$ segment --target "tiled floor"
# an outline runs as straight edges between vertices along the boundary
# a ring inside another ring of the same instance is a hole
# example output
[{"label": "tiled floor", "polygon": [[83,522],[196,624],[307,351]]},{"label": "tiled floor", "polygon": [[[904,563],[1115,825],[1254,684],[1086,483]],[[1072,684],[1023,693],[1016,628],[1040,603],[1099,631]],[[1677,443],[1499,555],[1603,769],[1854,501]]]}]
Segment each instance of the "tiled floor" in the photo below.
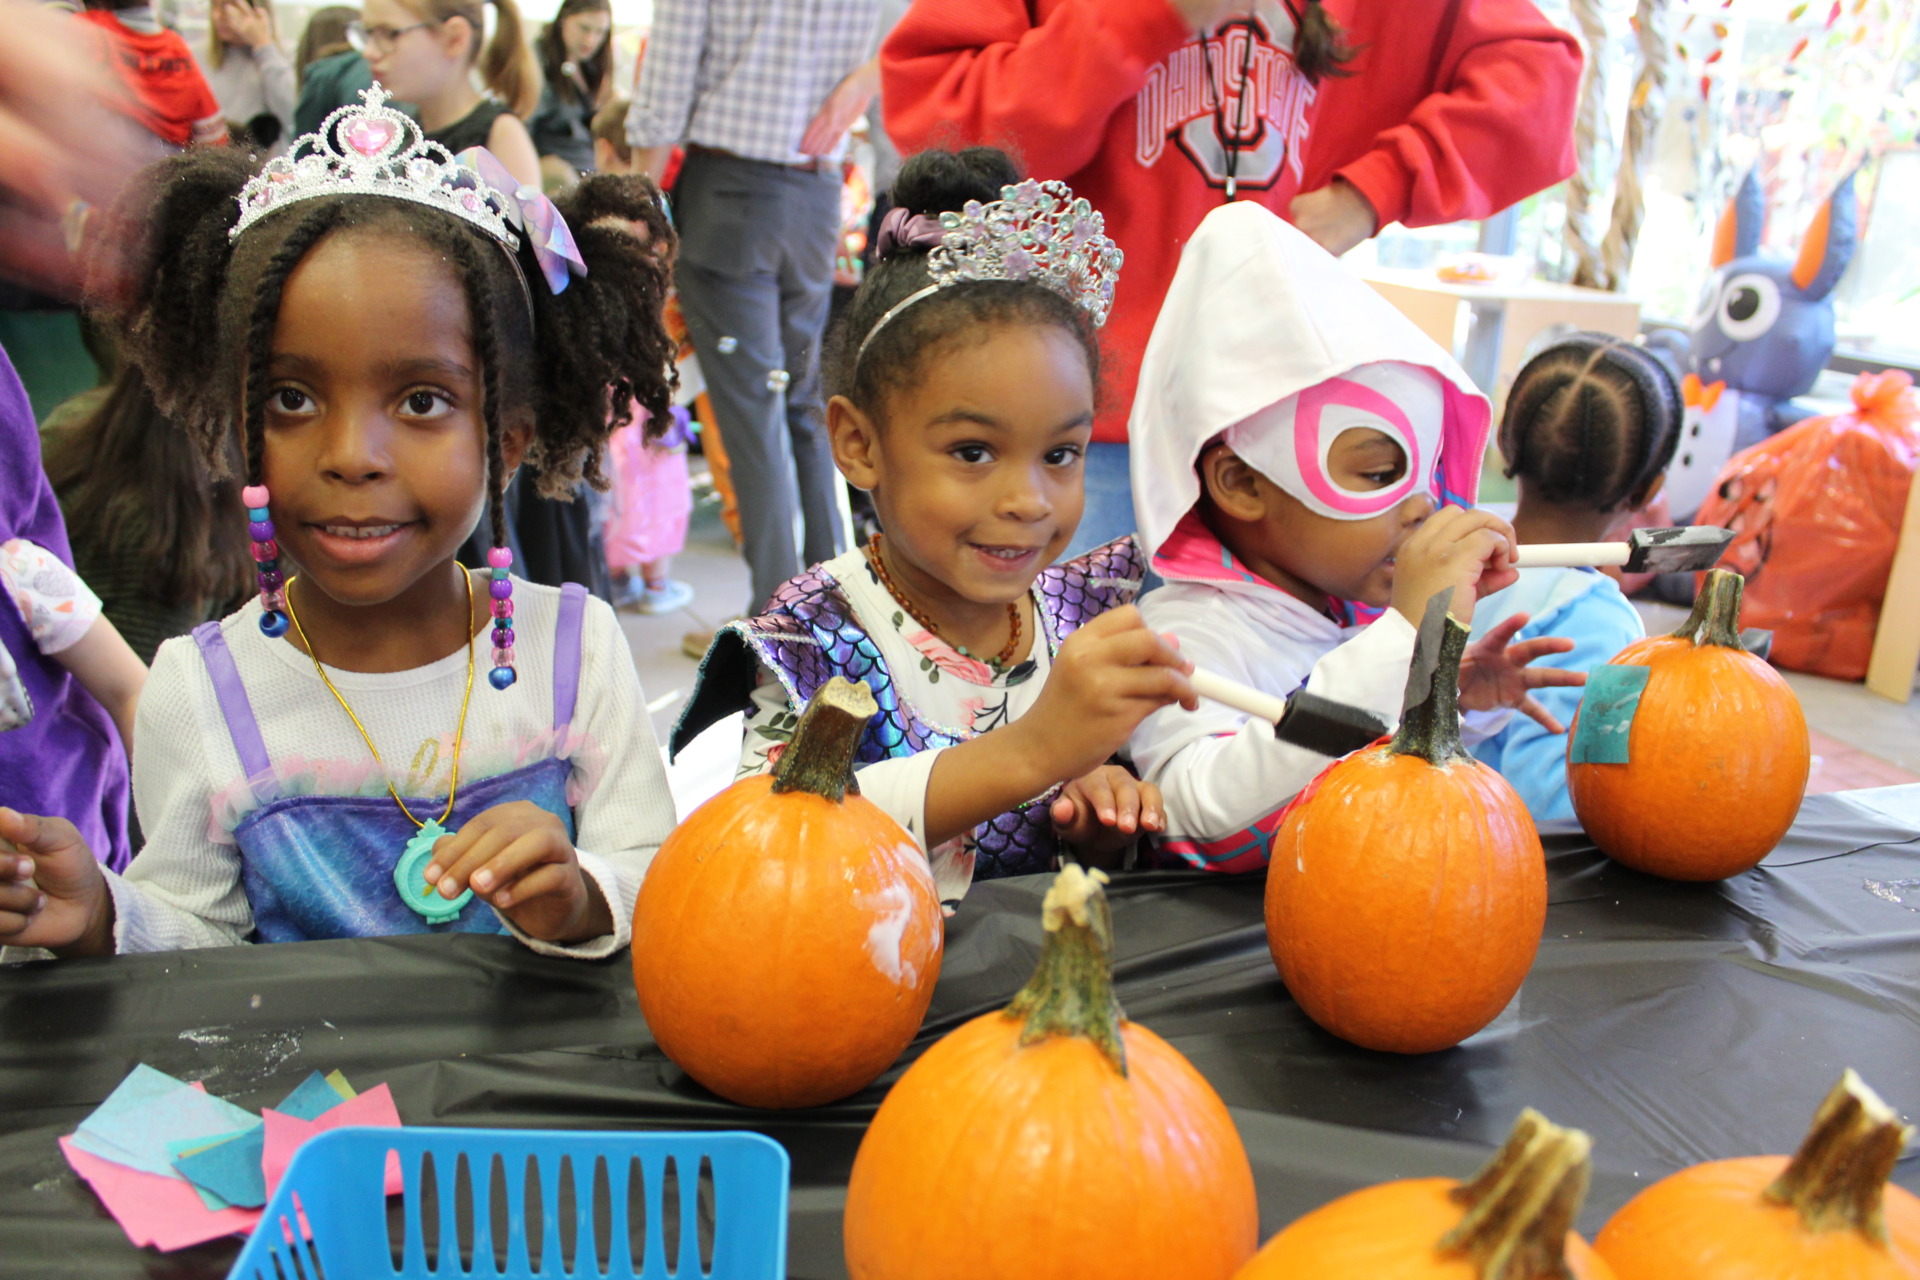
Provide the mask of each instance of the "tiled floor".
[{"label": "tiled floor", "polygon": [[[675,559],[672,574],[696,587],[694,602],[685,610],[657,617],[620,613],[652,711],[656,733],[663,744],[692,690],[698,663],[680,650],[683,636],[690,630],[709,630],[747,607],[747,572],[718,517],[717,507],[709,503],[696,509],[686,551]],[[1902,706],[1870,693],[1861,685],[1785,671],[1808,717],[1815,760],[1808,790],[1813,793],[1920,782],[1920,695]],[[722,725],[689,750],[673,773],[683,812],[730,779],[737,739]],[[1650,632],[1673,630],[1686,614],[1675,606],[1636,601]]]}]

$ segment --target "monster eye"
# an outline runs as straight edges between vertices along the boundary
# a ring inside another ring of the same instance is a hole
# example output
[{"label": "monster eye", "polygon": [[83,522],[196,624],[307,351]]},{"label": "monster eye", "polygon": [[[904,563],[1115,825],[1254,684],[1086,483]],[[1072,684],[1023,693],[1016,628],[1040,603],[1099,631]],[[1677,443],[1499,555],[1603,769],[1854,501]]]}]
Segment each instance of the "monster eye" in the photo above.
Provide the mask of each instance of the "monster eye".
[{"label": "monster eye", "polygon": [[1739,342],[1753,341],[1770,330],[1781,313],[1781,297],[1778,285],[1769,277],[1755,273],[1744,273],[1730,278],[1720,292],[1717,319],[1720,328],[1729,337]]}]

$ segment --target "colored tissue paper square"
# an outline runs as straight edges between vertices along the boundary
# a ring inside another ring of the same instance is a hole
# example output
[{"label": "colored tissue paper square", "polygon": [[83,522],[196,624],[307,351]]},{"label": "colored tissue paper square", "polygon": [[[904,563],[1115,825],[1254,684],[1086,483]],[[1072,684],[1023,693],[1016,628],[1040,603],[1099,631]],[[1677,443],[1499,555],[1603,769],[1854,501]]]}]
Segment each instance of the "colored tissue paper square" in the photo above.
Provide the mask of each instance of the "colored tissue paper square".
[{"label": "colored tissue paper square", "polygon": [[88,1183],[136,1246],[151,1246],[169,1252],[214,1239],[250,1231],[260,1218],[259,1210],[242,1208],[208,1211],[188,1181],[137,1171],[85,1151],[73,1139],[62,1137],[58,1143],[73,1170]]},{"label": "colored tissue paper square", "polygon": [[220,1202],[206,1204],[211,1210],[232,1206],[251,1208],[264,1207],[267,1197],[263,1167],[264,1145],[264,1124],[257,1123],[248,1129],[176,1154],[175,1169],[201,1192],[203,1203],[211,1197]]},{"label": "colored tissue paper square", "polygon": [[230,1202],[204,1186],[194,1182],[190,1174],[180,1168],[182,1158],[210,1149],[237,1135],[222,1135],[211,1141],[200,1139],[169,1143],[168,1148],[175,1171],[192,1185],[207,1209],[217,1211],[231,1206]]},{"label": "colored tissue paper square", "polygon": [[[267,1192],[270,1196],[278,1186],[299,1147],[319,1133],[338,1128],[363,1126],[400,1128],[401,1123],[388,1086],[382,1084],[325,1112],[314,1120],[304,1120],[269,1109],[263,1112],[264,1130],[263,1167]],[[397,1156],[389,1155],[384,1189],[387,1195],[399,1194],[403,1188]]]},{"label": "colored tissue paper square", "polygon": [[284,1115],[310,1122],[354,1095],[340,1092],[328,1077],[315,1070],[281,1102],[271,1109]]},{"label": "colored tissue paper square", "polygon": [[357,1092],[349,1083],[343,1073],[336,1069],[325,1076],[326,1081],[339,1094],[342,1099],[349,1100],[357,1096]]},{"label": "colored tissue paper square", "polygon": [[1631,664],[1616,665],[1608,664],[1589,669],[1569,757],[1569,763],[1628,763],[1631,725],[1650,673],[1650,668]]},{"label": "colored tissue paper square", "polygon": [[180,1176],[173,1168],[168,1144],[236,1132],[257,1123],[255,1116],[244,1110],[141,1063],[79,1127],[72,1140],[83,1151],[145,1173],[176,1181]]}]

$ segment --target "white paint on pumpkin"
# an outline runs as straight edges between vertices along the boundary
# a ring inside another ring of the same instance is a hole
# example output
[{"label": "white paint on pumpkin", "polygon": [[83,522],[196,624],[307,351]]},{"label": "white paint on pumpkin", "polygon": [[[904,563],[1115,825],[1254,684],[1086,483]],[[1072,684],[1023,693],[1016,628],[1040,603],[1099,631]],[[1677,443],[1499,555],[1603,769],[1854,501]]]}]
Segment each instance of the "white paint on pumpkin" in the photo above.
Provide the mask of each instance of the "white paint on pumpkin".
[{"label": "white paint on pumpkin", "polygon": [[917,983],[918,967],[905,954],[906,931],[913,918],[914,897],[906,885],[894,884],[875,891],[858,895],[855,902],[861,909],[879,916],[868,930],[867,953],[876,970],[896,985],[910,987]]}]

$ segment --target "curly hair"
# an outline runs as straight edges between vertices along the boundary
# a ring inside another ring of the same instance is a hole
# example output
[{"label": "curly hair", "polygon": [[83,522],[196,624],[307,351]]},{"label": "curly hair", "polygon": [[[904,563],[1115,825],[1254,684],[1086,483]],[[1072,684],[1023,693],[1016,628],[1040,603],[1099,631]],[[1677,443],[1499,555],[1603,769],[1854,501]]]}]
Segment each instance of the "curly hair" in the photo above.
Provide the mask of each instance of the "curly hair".
[{"label": "curly hair", "polygon": [[1669,466],[1676,449],[1683,409],[1679,388],[1666,364],[1648,350],[1603,333],[1578,333],[1544,350],[1520,370],[1508,395],[1498,437],[1507,477],[1520,479],[1528,496],[1554,504],[1585,506],[1601,513],[1620,509]]},{"label": "curly hair", "polygon": [[[830,340],[827,361],[830,389],[884,422],[887,397],[914,384],[922,368],[940,346],[986,334],[994,327],[1008,325],[1056,326],[1080,343],[1096,393],[1100,384],[1100,349],[1090,316],[1060,294],[1032,282],[999,280],[966,282],[947,287],[900,312],[862,349],[881,318],[902,300],[930,285],[927,250],[898,252],[877,263],[860,286]],[[903,165],[891,192],[894,204],[910,213],[936,217],[943,212],[959,212],[969,200],[999,200],[1002,187],[1020,182],[1020,173],[1007,153],[991,147],[973,147],[957,152],[931,149],[912,156]]]},{"label": "curly hair", "polygon": [[643,409],[650,433],[666,430],[676,375],[662,317],[675,238],[651,181],[629,176],[592,176],[557,201],[589,270],[553,296],[531,269],[523,273],[495,241],[459,218],[421,204],[357,193],[309,199],[260,222],[234,245],[228,235],[238,219],[238,193],[260,162],[228,148],[194,150],[151,165],[125,192],[112,218],[129,231],[121,260],[97,263],[89,281],[94,307],[117,327],[126,355],[144,374],[158,409],[194,440],[216,475],[225,473],[236,433],[246,483],[260,482],[271,345],[285,283],[298,264],[328,236],[351,230],[412,239],[453,265],[468,298],[473,342],[482,377],[491,528],[497,545],[504,542],[502,425],[515,410],[532,410],[535,434],[527,456],[544,495],[563,498],[583,479],[605,488],[601,465],[608,436]]}]

